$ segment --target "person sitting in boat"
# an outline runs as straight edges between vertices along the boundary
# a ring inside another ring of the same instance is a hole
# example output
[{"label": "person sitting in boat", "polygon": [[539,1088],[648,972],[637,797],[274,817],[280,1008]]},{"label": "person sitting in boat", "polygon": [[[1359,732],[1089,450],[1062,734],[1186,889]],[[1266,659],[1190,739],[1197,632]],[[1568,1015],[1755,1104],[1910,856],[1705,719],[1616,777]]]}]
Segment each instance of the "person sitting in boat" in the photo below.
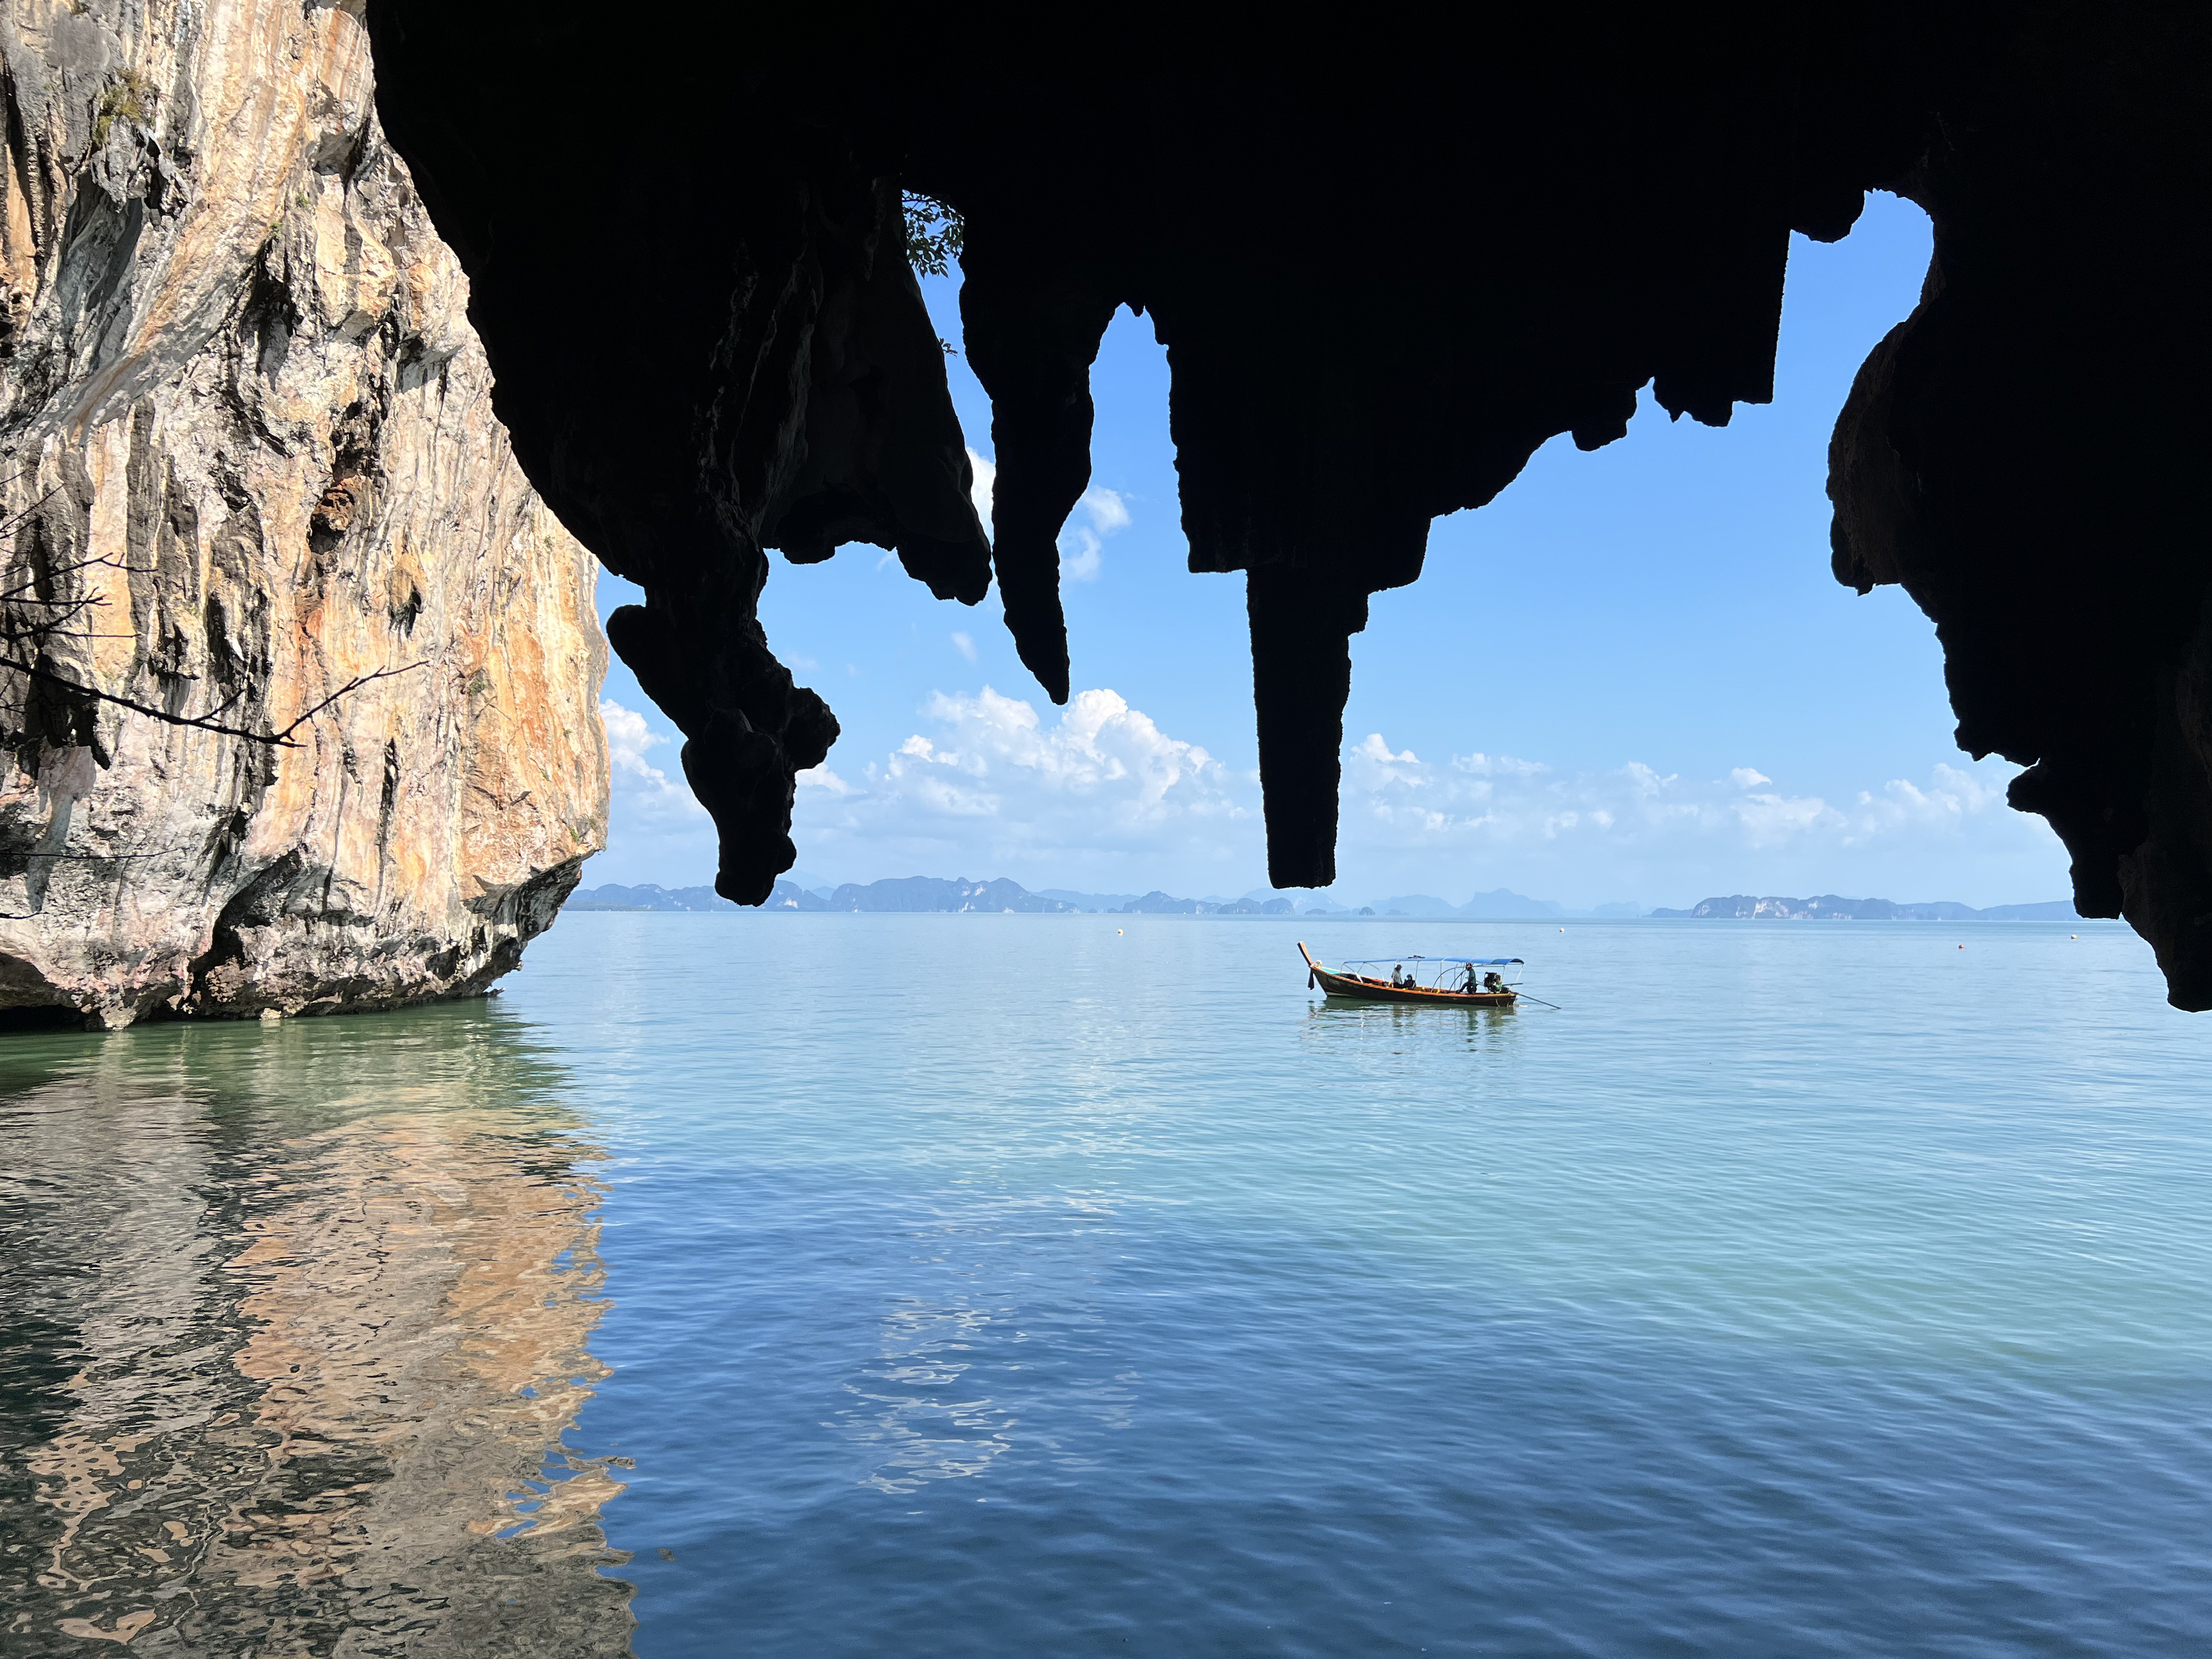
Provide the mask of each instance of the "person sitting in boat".
[{"label": "person sitting in boat", "polygon": [[1479,989],[1479,978],[1477,968],[1474,964],[1469,963],[1467,968],[1465,980],[1462,990],[1464,994],[1474,994]]},{"label": "person sitting in boat", "polygon": [[1404,973],[1403,963],[1394,965],[1391,981],[1392,987],[1401,988],[1409,982]]},{"label": "person sitting in boat", "polygon": [[1493,969],[1484,975],[1483,988],[1486,992],[1492,994],[1504,994],[1507,988],[1500,975]]}]

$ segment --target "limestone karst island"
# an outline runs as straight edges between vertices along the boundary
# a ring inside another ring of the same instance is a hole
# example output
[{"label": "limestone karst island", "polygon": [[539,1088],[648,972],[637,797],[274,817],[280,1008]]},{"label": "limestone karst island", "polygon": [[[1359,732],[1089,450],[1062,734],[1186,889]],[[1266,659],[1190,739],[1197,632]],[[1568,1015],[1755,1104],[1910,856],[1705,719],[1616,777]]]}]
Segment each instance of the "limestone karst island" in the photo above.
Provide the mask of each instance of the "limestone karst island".
[{"label": "limestone karst island", "polygon": [[0,803],[0,997],[9,1008],[69,1010],[111,1030],[150,1017],[354,1012],[482,990],[545,927],[606,832],[607,757],[596,703],[605,662],[590,558],[532,488],[497,418],[484,348],[468,321],[469,282],[376,118],[372,53],[356,9],[138,7],[11,4],[0,38],[6,66],[5,215],[0,221],[1,713],[13,762]]},{"label": "limestone karst island", "polygon": [[218,1659],[722,1655],[2185,1654],[2212,1644],[2202,1520],[2212,1505],[2212,568],[2198,497],[2212,436],[2212,10],[2125,0],[1930,1],[1749,13],[1628,6],[1169,14],[504,0],[0,0],[0,1659],[129,1651]]}]

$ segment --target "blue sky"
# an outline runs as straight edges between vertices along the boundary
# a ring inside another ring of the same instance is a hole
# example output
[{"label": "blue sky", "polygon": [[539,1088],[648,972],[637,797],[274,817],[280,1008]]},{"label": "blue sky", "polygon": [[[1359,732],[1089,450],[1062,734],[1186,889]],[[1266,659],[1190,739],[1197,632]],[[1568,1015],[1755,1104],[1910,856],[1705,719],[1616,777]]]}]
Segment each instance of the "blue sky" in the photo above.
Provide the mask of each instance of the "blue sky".
[{"label": "blue sky", "polygon": [[[1581,907],[1625,900],[1665,906],[1736,890],[2008,903],[2066,894],[2066,855],[2046,826],[2002,805],[2013,767],[1958,752],[1932,624],[1896,589],[1860,598],[1829,576],[1825,453],[1832,421],[1868,349],[1912,307],[1928,260],[1929,228],[1917,207],[1881,195],[1844,243],[1792,242],[1774,404],[1739,410],[1727,429],[1672,422],[1646,396],[1626,439],[1590,455],[1554,439],[1491,507],[1437,521],[1422,581],[1377,597],[1354,651],[1337,899],[1427,891],[1456,901],[1500,886]],[[1167,427],[1168,367],[1147,322],[1123,311],[1110,328],[1095,371],[1094,486],[1061,542],[1076,696],[1055,709],[1020,666],[992,595],[975,608],[938,603],[878,549],[853,545],[818,567],[775,566],[761,609],[772,647],[836,709],[844,733],[822,771],[804,781],[795,818],[800,875],[830,883],[915,874],[1012,878],[1031,887],[1237,895],[1265,883],[1242,576],[1188,574]],[[586,881],[690,884],[712,879],[712,830],[683,787],[674,732],[617,661],[605,692],[617,771],[610,843]],[[971,449],[988,463],[988,401],[958,357],[950,360],[953,397]],[[959,343],[957,278],[924,283],[941,334]],[[602,615],[635,590],[603,573]]]}]

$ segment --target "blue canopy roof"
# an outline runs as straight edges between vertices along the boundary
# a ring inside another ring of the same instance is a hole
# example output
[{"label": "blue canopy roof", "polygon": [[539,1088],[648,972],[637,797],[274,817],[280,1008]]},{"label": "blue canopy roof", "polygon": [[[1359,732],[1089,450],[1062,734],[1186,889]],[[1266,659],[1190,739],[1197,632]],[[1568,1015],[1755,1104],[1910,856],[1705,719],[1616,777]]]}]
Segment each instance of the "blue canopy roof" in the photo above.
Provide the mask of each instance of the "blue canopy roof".
[{"label": "blue canopy roof", "polygon": [[1412,954],[1405,956],[1362,959],[1339,959],[1346,965],[1373,965],[1383,963],[1402,963],[1406,962],[1440,962],[1479,966],[1526,965],[1522,958],[1478,958],[1454,956],[1428,956]]}]

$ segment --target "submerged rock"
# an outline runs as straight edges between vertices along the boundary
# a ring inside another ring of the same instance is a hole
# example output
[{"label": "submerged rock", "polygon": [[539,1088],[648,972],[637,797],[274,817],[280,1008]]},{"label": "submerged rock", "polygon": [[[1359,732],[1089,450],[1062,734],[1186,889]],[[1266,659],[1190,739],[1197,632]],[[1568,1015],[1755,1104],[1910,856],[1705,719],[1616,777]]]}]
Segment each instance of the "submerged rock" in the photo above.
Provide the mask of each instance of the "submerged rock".
[{"label": "submerged rock", "polygon": [[[491,410],[489,365],[465,317],[467,283],[380,130],[358,4],[23,0],[0,21],[0,1006],[56,1006],[111,1027],[153,1015],[337,1012],[477,992],[515,965],[605,840],[609,762],[595,699],[606,660],[593,606],[594,564],[530,488]],[[167,724],[149,711],[204,718],[229,732]],[[140,708],[87,697],[88,684]],[[235,733],[291,734],[283,746]]]}]

